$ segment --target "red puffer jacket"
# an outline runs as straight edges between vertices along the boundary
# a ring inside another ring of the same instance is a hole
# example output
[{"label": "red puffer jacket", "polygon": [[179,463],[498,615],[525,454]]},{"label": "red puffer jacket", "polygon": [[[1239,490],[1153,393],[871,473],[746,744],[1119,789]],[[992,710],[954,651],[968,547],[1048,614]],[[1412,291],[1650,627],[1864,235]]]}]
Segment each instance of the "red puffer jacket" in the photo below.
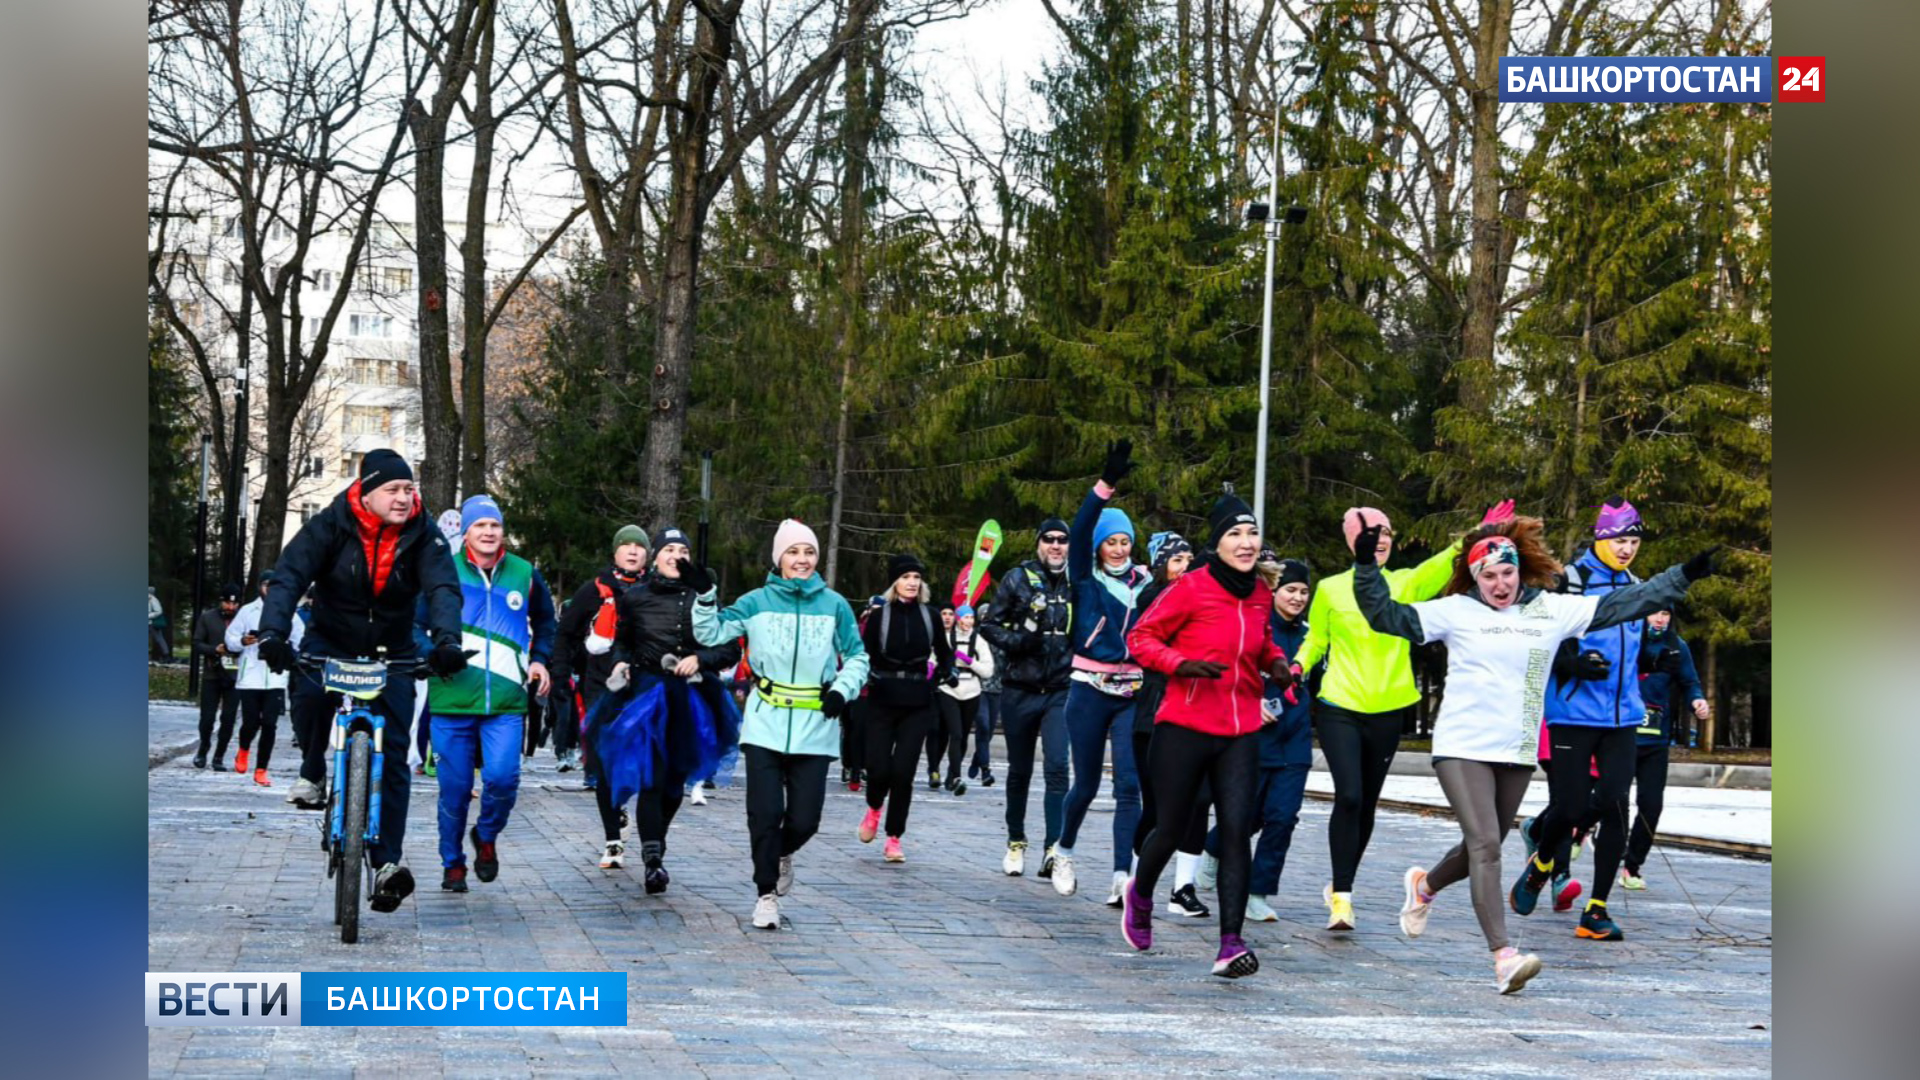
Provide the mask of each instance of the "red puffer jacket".
[{"label": "red puffer jacket", "polygon": [[[1168,675],[1169,682],[1154,722],[1172,723],[1208,734],[1230,736],[1257,732],[1262,725],[1261,703],[1265,690],[1265,672],[1285,655],[1267,633],[1273,594],[1260,583],[1246,600],[1232,596],[1212,575],[1210,567],[1188,572],[1165,591],[1129,633],[1128,644],[1133,656],[1146,668]],[[1229,666],[1218,679],[1185,678],[1172,674],[1183,660],[1215,661]]]}]

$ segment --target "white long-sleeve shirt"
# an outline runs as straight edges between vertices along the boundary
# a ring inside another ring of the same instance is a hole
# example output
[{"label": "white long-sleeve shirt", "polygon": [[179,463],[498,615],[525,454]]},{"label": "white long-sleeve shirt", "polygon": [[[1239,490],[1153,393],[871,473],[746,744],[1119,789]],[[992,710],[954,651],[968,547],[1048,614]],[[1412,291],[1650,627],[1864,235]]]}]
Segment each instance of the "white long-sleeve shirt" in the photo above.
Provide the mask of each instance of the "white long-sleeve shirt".
[{"label": "white long-sleeve shirt", "polygon": [[[938,688],[940,692],[961,701],[971,700],[979,696],[983,687],[983,680],[992,676],[995,669],[995,662],[986,637],[975,629],[971,643],[956,630],[950,633],[956,648],[955,674],[960,682],[954,687],[942,686]],[[958,657],[959,652],[971,657],[971,665],[963,666]]]},{"label": "white long-sleeve shirt", "polygon": [[[284,673],[276,673],[258,656],[258,645],[243,645],[244,637],[258,630],[264,602],[261,598],[240,608],[226,630],[225,643],[229,651],[238,655],[237,688],[243,690],[286,689],[289,677]],[[292,620],[289,641],[297,649],[303,641],[305,624],[297,617]]]}]

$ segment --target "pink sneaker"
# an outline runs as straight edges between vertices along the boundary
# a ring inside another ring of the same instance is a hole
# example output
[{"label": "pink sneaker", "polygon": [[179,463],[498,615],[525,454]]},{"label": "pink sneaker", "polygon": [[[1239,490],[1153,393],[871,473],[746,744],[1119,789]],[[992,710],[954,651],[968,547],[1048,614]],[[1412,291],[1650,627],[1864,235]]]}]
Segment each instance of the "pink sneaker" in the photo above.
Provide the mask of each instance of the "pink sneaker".
[{"label": "pink sneaker", "polygon": [[1122,891],[1122,928],[1125,939],[1134,949],[1143,951],[1151,948],[1152,899],[1138,894],[1134,879],[1129,879]]},{"label": "pink sneaker", "polygon": [[884,845],[883,856],[885,861],[892,863],[902,863],[906,860],[900,839],[896,837],[889,837]]},{"label": "pink sneaker", "polygon": [[1553,910],[1558,913],[1563,913],[1571,911],[1576,900],[1582,891],[1582,885],[1578,880],[1570,879],[1558,890],[1553,903]]},{"label": "pink sneaker", "polygon": [[876,808],[867,811],[858,829],[858,839],[863,843],[870,843],[878,833],[881,819],[881,810]]}]

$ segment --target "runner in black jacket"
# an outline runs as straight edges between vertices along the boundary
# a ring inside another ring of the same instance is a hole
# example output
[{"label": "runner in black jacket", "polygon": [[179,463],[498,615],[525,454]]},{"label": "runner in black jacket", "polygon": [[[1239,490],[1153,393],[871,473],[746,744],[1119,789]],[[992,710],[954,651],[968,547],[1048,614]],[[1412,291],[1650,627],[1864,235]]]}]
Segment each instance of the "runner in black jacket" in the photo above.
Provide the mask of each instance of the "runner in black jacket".
[{"label": "runner in black jacket", "polygon": [[598,767],[591,748],[580,740],[580,723],[605,691],[614,663],[612,645],[617,633],[617,598],[638,582],[645,569],[651,541],[644,529],[632,524],[621,527],[613,536],[613,561],[607,568],[579,588],[567,604],[558,625],[554,677],[557,683],[577,688],[579,711],[563,713],[563,721],[572,729],[564,742],[569,754],[561,756],[562,741],[556,736],[556,756],[562,773],[583,764],[587,772],[586,789],[597,788]]}]

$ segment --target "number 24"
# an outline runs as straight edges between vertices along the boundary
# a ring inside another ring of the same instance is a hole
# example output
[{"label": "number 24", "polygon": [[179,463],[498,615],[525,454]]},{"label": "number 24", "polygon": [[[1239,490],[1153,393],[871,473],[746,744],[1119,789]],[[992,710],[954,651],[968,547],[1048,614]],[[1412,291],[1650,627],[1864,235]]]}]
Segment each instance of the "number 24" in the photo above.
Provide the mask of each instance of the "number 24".
[{"label": "number 24", "polygon": [[1819,92],[1820,68],[1807,68],[1803,76],[1800,68],[1788,67],[1784,71],[1785,79],[1781,90],[1789,92],[1803,90]]}]

